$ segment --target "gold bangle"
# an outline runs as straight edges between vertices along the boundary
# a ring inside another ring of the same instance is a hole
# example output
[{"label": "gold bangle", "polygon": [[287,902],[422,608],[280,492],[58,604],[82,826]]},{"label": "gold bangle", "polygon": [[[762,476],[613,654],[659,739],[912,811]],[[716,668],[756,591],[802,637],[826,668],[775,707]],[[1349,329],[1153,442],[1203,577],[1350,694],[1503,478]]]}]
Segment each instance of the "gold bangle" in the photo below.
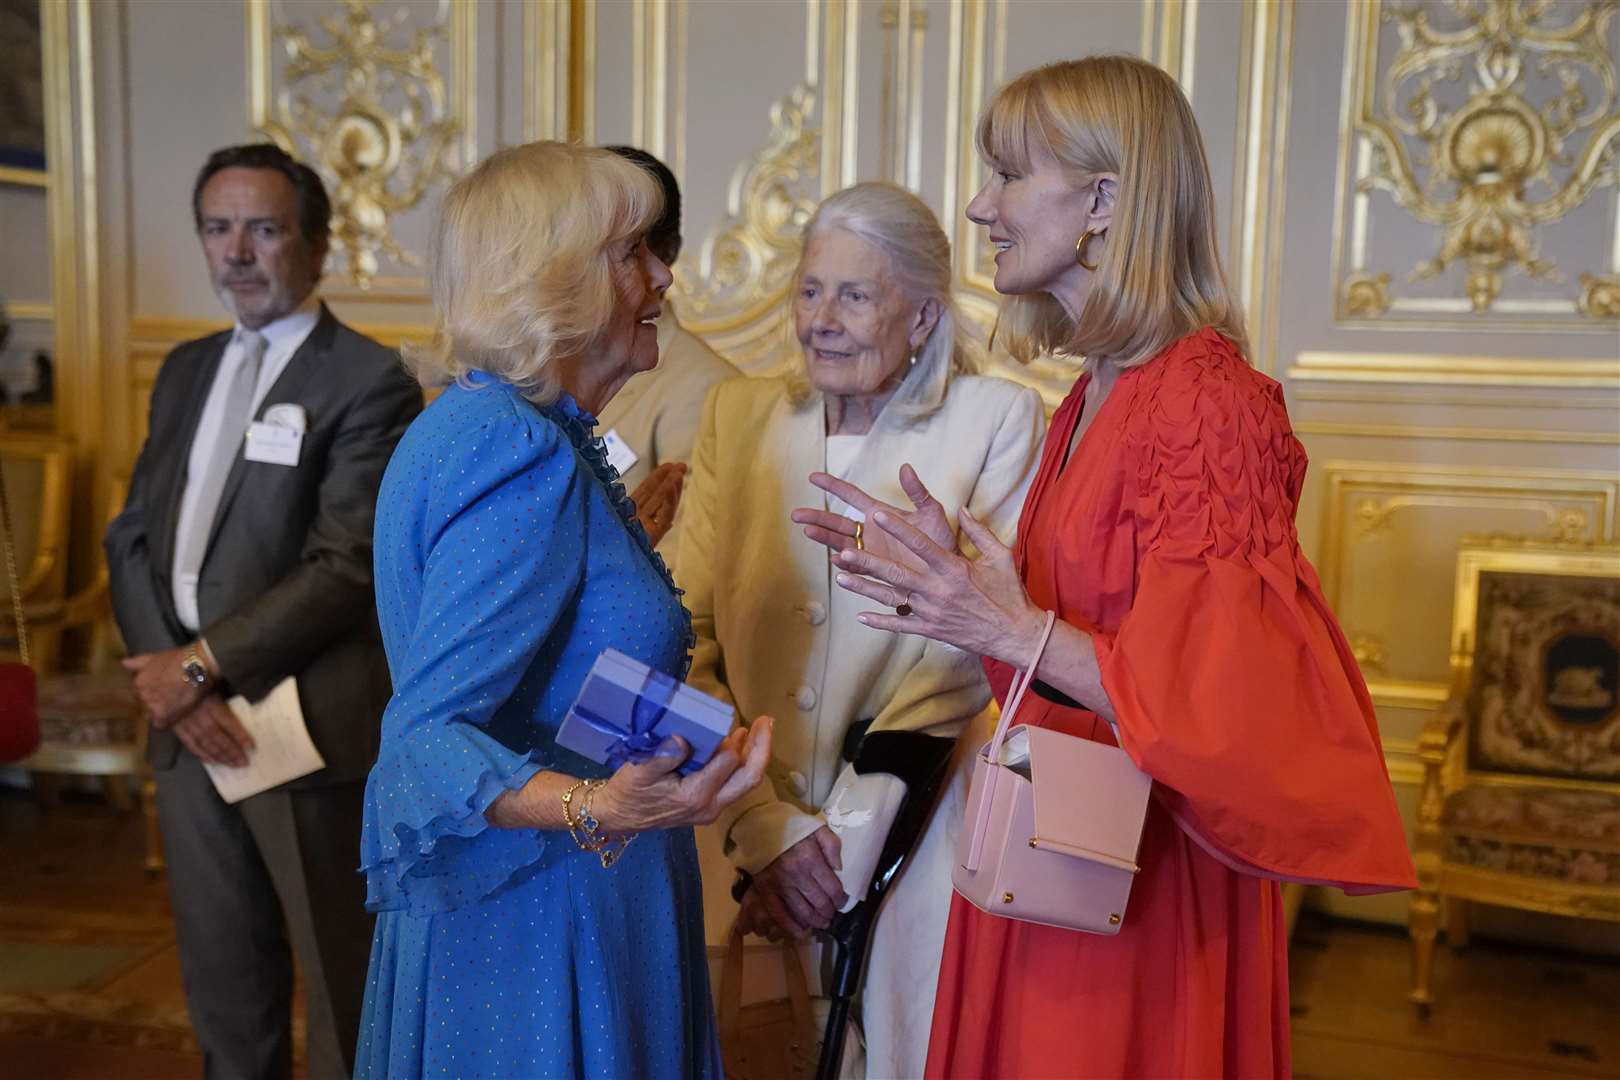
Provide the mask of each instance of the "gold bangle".
[{"label": "gold bangle", "polygon": [[[601,778],[576,781],[562,796],[564,819],[573,840],[580,849],[597,855],[603,868],[612,867],[634,836],[611,837],[602,831],[599,821],[592,812],[591,805],[595,792],[607,782]],[[574,806],[577,793],[579,803],[577,815]]]},{"label": "gold bangle", "polygon": [[633,839],[634,834],[611,837],[601,830],[599,821],[591,811],[591,803],[597,790],[606,784],[606,780],[597,780],[588,785],[585,791],[580,818],[591,844],[587,849],[598,855],[602,868],[607,869],[615,864]]}]

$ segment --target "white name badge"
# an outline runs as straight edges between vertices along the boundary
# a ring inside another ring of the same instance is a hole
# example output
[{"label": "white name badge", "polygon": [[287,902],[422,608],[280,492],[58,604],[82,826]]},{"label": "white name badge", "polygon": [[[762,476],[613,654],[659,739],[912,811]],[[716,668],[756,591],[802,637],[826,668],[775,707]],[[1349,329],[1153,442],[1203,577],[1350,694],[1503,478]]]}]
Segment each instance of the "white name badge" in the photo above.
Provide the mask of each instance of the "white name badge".
[{"label": "white name badge", "polygon": [[639,457],[617,433],[615,429],[610,429],[602,437],[608,463],[622,476],[637,463]]},{"label": "white name badge", "polygon": [[244,455],[247,461],[287,466],[298,465],[304,431],[264,422],[253,422],[247,431]]}]

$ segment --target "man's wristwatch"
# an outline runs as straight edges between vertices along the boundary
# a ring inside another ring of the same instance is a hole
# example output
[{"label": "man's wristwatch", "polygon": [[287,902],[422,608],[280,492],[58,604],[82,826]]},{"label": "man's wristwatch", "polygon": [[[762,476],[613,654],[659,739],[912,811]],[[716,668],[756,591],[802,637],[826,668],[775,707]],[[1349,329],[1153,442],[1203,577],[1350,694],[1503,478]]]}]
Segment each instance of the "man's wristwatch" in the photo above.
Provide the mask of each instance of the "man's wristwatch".
[{"label": "man's wristwatch", "polygon": [[208,669],[198,649],[192,646],[183,655],[181,661],[182,674],[189,685],[198,688],[205,687],[209,682],[211,677]]}]

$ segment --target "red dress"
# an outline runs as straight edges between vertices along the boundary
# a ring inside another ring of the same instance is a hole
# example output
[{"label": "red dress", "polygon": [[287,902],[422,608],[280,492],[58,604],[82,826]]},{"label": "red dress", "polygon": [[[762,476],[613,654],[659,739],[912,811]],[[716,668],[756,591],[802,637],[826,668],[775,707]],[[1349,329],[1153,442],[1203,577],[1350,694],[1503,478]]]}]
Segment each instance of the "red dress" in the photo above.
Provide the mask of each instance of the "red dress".
[{"label": "red dress", "polygon": [[[951,909],[927,1067],[929,1077],[1266,1077],[1290,1074],[1287,945],[1279,879],[1331,884],[1356,892],[1411,888],[1414,875],[1366,687],[1312,569],[1299,548],[1294,517],[1306,469],[1306,453],[1291,433],[1279,385],[1248,366],[1225,338],[1208,329],[1182,339],[1146,365],[1123,372],[1065,468],[1062,460],[1082,410],[1084,378],[1058,410],[1020,522],[1016,551],[1032,601],[1092,635],[1125,750],[1156,781],[1124,927],[1112,938],[986,916],[957,895]],[[1109,726],[1090,713],[1029,695],[1018,720],[1112,743]],[[1013,672],[992,661],[986,665],[999,700]]]}]

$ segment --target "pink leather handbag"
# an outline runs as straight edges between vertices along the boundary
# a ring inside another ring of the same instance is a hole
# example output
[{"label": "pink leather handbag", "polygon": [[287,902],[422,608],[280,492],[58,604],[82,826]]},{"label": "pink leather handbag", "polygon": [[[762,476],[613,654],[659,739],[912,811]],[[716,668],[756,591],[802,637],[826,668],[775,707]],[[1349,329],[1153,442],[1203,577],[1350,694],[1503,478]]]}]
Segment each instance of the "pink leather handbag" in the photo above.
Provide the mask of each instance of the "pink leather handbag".
[{"label": "pink leather handbag", "polygon": [[1011,724],[1051,635],[1056,613],[1049,614],[1034,656],[1018,678],[991,741],[977,755],[952,879],[955,890],[987,914],[1098,934],[1118,934],[1125,915],[1152,781],[1121,749],[1047,729]]}]

